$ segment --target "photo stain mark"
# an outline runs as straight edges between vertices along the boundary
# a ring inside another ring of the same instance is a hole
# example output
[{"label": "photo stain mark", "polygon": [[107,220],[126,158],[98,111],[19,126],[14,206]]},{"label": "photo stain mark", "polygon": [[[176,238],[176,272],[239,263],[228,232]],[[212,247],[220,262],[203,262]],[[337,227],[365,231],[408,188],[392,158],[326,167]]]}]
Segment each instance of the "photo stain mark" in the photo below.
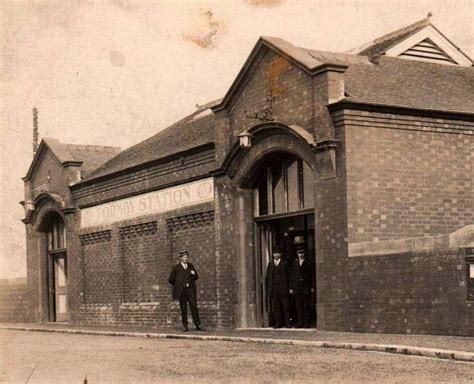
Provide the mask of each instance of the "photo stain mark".
[{"label": "photo stain mark", "polygon": [[121,52],[116,50],[112,50],[109,55],[109,59],[112,65],[116,67],[123,67],[125,64],[125,57]]},{"label": "photo stain mark", "polygon": [[266,70],[265,75],[270,85],[271,94],[274,96],[282,95],[286,95],[288,91],[286,86],[279,84],[280,76],[286,72],[291,69],[291,65],[289,61],[282,57],[278,56],[269,62]]},{"label": "photo stain mark", "polygon": [[224,23],[216,19],[212,11],[210,10],[205,10],[201,9],[201,21],[197,31],[182,34],[184,40],[191,42],[197,45],[202,48],[207,49],[211,49],[216,47],[218,35],[226,30]]},{"label": "photo stain mark", "polygon": [[277,7],[281,5],[286,1],[284,0],[244,0],[244,2],[250,5],[255,7],[266,8],[272,8]]}]

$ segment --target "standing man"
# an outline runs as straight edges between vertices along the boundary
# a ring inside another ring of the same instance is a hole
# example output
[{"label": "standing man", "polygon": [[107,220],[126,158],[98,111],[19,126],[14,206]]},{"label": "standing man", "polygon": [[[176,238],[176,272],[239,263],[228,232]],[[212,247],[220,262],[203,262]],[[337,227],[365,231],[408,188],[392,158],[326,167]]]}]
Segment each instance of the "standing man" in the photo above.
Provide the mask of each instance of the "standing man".
[{"label": "standing man", "polygon": [[273,320],[273,328],[281,328],[284,326],[290,328],[289,302],[288,293],[289,293],[288,278],[289,271],[287,262],[281,258],[282,254],[279,248],[275,247],[273,250],[273,260],[268,263],[266,277],[266,284],[268,296],[271,307],[271,313]]},{"label": "standing man", "polygon": [[315,272],[312,263],[305,258],[305,249],[303,244],[297,247],[297,259],[293,263],[290,276],[290,294],[295,294],[295,300],[297,319],[296,328],[310,327],[310,302],[311,294],[315,292]]},{"label": "standing man", "polygon": [[196,330],[200,331],[203,330],[199,316],[196,298],[196,285],[195,281],[199,278],[196,270],[192,264],[188,260],[189,255],[187,250],[183,250],[179,252],[179,263],[172,267],[169,277],[169,282],[173,287],[173,299],[179,300],[184,333],[188,331],[187,304],[189,303],[193,320]]}]

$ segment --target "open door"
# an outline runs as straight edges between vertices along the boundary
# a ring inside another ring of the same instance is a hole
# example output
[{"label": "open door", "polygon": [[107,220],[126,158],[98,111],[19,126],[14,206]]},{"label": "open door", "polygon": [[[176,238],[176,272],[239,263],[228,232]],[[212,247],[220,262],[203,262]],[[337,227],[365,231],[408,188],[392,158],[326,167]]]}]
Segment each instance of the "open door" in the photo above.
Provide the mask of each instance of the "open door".
[{"label": "open door", "polygon": [[67,261],[67,255],[65,229],[64,221],[58,214],[53,213],[49,219],[48,232],[47,231],[48,241],[48,277],[49,299],[49,320],[55,322],[69,321],[68,304],[68,284]]},{"label": "open door", "polygon": [[53,256],[54,292],[55,316],[55,321],[60,322],[64,321],[68,321],[68,307],[67,303],[68,299],[67,290],[67,261],[65,252],[61,252]]}]

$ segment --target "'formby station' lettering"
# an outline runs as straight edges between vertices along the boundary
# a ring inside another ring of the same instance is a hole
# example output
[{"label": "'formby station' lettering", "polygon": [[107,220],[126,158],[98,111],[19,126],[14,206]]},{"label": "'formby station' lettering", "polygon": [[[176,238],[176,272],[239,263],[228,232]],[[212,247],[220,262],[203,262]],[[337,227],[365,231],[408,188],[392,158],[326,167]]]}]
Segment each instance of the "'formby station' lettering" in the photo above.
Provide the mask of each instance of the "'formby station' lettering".
[{"label": "'formby station' lettering", "polygon": [[92,226],[108,224],[114,222],[145,215],[154,213],[158,213],[214,200],[214,186],[212,177],[203,180],[165,189],[128,198],[87,208],[81,210],[81,228]]}]

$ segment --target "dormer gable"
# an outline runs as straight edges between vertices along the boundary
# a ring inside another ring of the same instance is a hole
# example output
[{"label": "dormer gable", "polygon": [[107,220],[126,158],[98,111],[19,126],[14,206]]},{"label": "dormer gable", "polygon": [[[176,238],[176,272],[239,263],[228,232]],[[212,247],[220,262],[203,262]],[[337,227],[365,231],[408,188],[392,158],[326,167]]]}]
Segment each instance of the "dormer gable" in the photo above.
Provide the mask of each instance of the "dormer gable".
[{"label": "dormer gable", "polygon": [[472,66],[472,61],[457,47],[449,40],[437,29],[433,25],[429,25],[388,49],[385,53],[388,56],[406,59],[417,60],[442,64],[465,66]]},{"label": "dormer gable", "polygon": [[428,62],[441,64],[463,66],[473,66],[472,60],[463,52],[431,23],[431,13],[428,17],[401,29],[376,39],[373,41],[362,46],[349,51],[350,53],[368,56],[371,60],[375,60],[379,56],[384,55],[390,57]]}]

